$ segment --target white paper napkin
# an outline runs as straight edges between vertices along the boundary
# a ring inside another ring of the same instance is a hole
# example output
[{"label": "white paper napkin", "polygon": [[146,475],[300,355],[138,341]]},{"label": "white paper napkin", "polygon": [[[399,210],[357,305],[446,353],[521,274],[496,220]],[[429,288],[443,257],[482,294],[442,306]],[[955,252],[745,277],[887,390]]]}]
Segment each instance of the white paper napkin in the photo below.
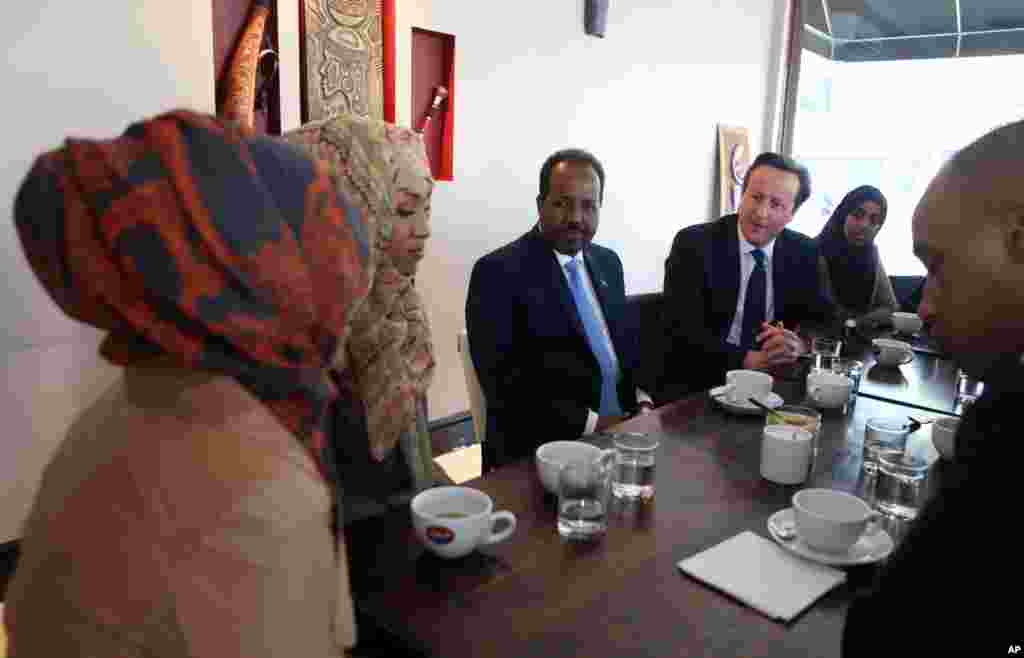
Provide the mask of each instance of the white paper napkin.
[{"label": "white paper napkin", "polygon": [[846,580],[846,573],[829,566],[812,562],[790,553],[772,541],[750,531],[746,531],[678,563],[682,571],[730,595],[771,618],[789,622],[826,593]]}]

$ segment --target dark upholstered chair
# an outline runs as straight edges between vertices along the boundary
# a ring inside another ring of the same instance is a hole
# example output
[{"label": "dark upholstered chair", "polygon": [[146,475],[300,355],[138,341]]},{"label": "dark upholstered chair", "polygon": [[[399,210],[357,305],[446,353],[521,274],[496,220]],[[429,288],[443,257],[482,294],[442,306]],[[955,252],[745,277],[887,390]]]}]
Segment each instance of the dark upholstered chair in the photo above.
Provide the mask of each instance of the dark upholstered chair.
[{"label": "dark upholstered chair", "polygon": [[925,277],[920,275],[906,276],[890,276],[890,280],[892,284],[896,298],[898,302],[900,311],[907,312],[916,313],[921,300],[925,281]]},{"label": "dark upholstered chair", "polygon": [[653,396],[657,401],[662,364],[664,356],[664,326],[662,316],[663,293],[658,292],[627,295],[626,302],[630,320],[636,329],[639,348],[639,368],[635,378],[638,386]]}]

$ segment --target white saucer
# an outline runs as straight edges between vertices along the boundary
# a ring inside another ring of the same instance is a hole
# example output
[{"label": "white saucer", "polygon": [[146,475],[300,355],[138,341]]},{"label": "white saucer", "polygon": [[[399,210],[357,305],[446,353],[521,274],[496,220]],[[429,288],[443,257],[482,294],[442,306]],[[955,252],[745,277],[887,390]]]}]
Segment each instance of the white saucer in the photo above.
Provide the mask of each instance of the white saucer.
[{"label": "white saucer", "polygon": [[[737,403],[733,402],[723,395],[729,390],[729,385],[725,385],[713,388],[709,392],[710,396],[727,410],[740,415],[764,415],[764,410],[749,402]],[[770,391],[769,393],[759,398],[762,404],[771,409],[776,409],[784,405],[784,401],[782,397]]]},{"label": "white saucer", "polygon": [[880,528],[874,533],[863,535],[850,549],[847,553],[836,554],[823,552],[810,548],[800,539],[798,535],[788,540],[782,538],[777,529],[777,524],[785,525],[794,523],[792,507],[777,512],[770,517],[767,524],[769,531],[776,542],[794,554],[818,563],[837,566],[848,566],[870,564],[886,558],[896,546],[886,530]]}]

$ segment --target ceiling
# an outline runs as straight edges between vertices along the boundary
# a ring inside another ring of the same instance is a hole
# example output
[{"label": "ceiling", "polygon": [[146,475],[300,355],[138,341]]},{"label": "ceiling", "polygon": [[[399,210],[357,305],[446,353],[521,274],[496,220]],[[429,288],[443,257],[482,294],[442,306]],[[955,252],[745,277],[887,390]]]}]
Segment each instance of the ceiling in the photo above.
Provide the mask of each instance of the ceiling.
[{"label": "ceiling", "polygon": [[823,56],[839,61],[877,61],[956,57],[969,57],[1024,53],[1024,0],[803,0],[803,46]]}]

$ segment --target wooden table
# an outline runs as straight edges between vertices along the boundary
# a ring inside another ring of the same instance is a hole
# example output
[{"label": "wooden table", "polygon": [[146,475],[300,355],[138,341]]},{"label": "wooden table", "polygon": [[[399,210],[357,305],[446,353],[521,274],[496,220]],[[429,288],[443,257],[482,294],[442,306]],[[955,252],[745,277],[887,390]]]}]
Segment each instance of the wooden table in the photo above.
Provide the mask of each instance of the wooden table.
[{"label": "wooden table", "polygon": [[[869,583],[877,566],[850,567],[848,582],[828,594],[789,624],[780,624],[681,573],[675,563],[748,529],[769,538],[765,523],[773,512],[789,506],[790,497],[802,487],[774,484],[759,477],[760,439],[764,418],[728,416],[704,395],[696,395],[627,422],[620,429],[651,432],[659,437],[655,501],[647,504],[616,504],[606,538],[592,546],[564,543],[556,533],[556,500],[542,490],[532,460],[512,464],[467,484],[490,494],[498,507],[516,513],[519,527],[512,538],[455,561],[441,561],[418,544],[406,512],[355,523],[346,530],[355,595],[361,610],[439,658],[495,656],[599,657],[736,656],[838,656],[845,610],[855,592]],[[861,397],[850,415],[825,414],[818,457],[808,486],[827,486],[855,492],[859,487],[864,420],[872,415],[906,415],[906,407]],[[930,442],[930,424],[910,437],[907,450],[935,458]],[[787,400],[799,401],[803,392],[793,384],[775,387]],[[941,476],[942,466],[935,466],[929,481]],[[922,420],[938,416],[923,411]]]}]

